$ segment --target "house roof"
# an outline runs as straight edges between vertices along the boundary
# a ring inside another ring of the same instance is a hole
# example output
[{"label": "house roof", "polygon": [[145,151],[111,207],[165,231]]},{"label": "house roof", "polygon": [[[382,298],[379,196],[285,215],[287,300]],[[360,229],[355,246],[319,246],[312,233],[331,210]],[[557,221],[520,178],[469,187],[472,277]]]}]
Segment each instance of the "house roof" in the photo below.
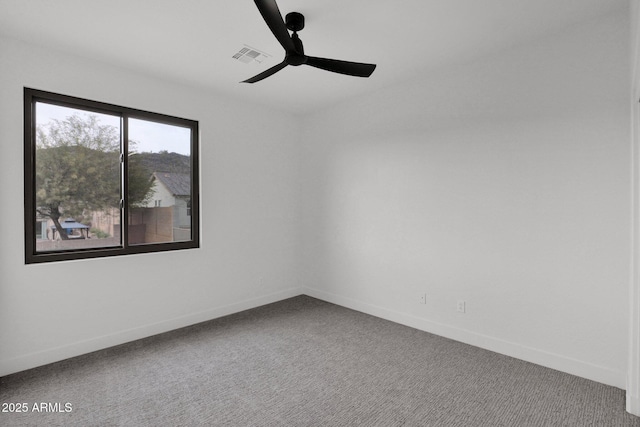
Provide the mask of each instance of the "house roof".
[{"label": "house roof", "polygon": [[191,179],[189,174],[172,173],[164,172],[154,172],[153,174],[154,178],[161,182],[174,196],[189,196],[191,193]]}]

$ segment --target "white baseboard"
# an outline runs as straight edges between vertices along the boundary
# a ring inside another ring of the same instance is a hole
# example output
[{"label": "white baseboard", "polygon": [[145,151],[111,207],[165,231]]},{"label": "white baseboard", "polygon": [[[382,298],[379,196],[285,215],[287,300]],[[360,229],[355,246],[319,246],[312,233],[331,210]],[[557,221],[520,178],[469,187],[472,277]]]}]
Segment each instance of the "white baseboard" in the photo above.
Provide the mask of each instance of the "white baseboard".
[{"label": "white baseboard", "polygon": [[557,354],[511,342],[422,318],[370,304],[350,298],[314,289],[304,288],[303,293],[312,297],[401,324],[498,353],[578,376],[618,388],[625,389],[625,372],[614,370]]},{"label": "white baseboard", "polygon": [[[292,288],[279,292],[152,324],[28,354],[0,361],[0,376],[3,376],[132,341],[257,307],[303,294],[381,318],[478,347],[578,376],[623,389],[625,389],[625,373],[579,360],[510,342],[474,332],[370,304],[346,297],[310,288]],[[640,416],[640,397],[627,394],[627,411]]]},{"label": "white baseboard", "polygon": [[122,344],[206,321],[300,295],[302,292],[302,288],[292,288],[286,290],[212,309],[186,315],[164,321],[85,340],[0,361],[0,376],[3,376],[40,366],[99,350]]}]

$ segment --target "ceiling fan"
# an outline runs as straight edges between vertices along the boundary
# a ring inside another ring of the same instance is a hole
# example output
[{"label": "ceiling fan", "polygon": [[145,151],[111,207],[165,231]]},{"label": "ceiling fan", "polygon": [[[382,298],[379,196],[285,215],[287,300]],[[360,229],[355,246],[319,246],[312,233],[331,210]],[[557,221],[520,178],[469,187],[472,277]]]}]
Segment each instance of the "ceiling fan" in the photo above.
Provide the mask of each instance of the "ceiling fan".
[{"label": "ceiling fan", "polygon": [[[285,59],[280,63],[255,76],[244,81],[241,83],[256,83],[274,74],[289,65],[295,66],[306,65],[332,72],[361,77],[370,77],[377,65],[314,57],[305,55],[303,45],[297,33],[304,28],[304,16],[297,12],[291,12],[283,19],[275,0],[254,0],[267,25],[285,50]],[[293,31],[291,36],[287,30]]]}]

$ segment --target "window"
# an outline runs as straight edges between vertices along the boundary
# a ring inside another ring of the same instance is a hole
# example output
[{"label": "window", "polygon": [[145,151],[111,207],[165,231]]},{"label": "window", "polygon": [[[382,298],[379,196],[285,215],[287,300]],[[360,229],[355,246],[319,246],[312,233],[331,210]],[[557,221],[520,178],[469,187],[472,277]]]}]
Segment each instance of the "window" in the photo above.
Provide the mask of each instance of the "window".
[{"label": "window", "polygon": [[198,122],[190,120],[26,88],[24,92],[25,248],[25,263],[32,263],[195,248],[199,247],[198,188]]}]

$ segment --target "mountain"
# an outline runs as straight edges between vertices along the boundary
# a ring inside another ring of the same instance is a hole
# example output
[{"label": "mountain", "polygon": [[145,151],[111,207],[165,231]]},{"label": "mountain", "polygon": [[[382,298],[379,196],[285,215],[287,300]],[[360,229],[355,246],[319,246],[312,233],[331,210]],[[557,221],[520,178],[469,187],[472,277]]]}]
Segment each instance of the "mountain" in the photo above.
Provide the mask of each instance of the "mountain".
[{"label": "mountain", "polygon": [[132,157],[136,155],[139,159],[141,164],[148,170],[150,174],[154,172],[164,172],[189,174],[191,170],[191,158],[188,156],[172,152],[163,151],[158,153],[154,153],[146,152],[133,154]]}]

